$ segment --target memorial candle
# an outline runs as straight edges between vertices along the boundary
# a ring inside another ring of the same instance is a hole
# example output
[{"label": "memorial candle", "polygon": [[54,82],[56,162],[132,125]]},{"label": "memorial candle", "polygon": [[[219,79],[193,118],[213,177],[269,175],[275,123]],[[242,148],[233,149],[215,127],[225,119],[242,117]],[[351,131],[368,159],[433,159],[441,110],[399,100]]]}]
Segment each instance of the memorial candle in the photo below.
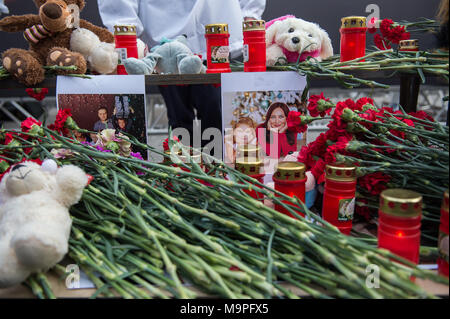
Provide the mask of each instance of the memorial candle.
[{"label": "memorial candle", "polygon": [[119,60],[117,68],[117,74],[122,75],[127,75],[125,67],[123,64],[123,60],[130,58],[138,58],[137,38],[136,31],[136,27],[133,25],[115,25],[114,28],[115,47],[119,55]]},{"label": "memorial candle", "polygon": [[439,231],[439,236],[438,247],[439,251],[438,266],[438,273],[444,276],[449,277],[449,194],[447,190],[444,195],[443,202],[441,208],[441,221]]},{"label": "memorial candle", "polygon": [[[302,163],[296,162],[280,162],[277,167],[275,173],[273,176],[273,180],[275,184],[275,190],[276,190],[293,198],[296,197],[304,203],[305,203],[306,186],[305,186],[307,178],[305,174],[306,170],[306,166]],[[296,217],[287,210],[287,209],[280,205],[275,205],[275,209],[279,212],[294,218]],[[290,203],[284,200],[283,203],[290,206],[300,215],[304,217],[305,216],[299,206]]]},{"label": "memorial candle", "polygon": [[229,47],[229,39],[230,35],[228,29],[228,24],[210,24],[205,27],[205,35],[207,43],[207,73],[227,73],[231,72],[229,57],[230,52]]},{"label": "memorial candle", "polygon": [[349,235],[351,232],[355,206],[356,180],[357,182],[356,167],[352,166],[348,166],[337,164],[333,165],[327,165],[325,171],[326,173],[325,188],[323,199],[322,218],[336,227],[344,234]]},{"label": "memorial candle", "polygon": [[340,61],[342,62],[351,60],[365,56],[366,44],[366,33],[367,29],[366,24],[366,17],[351,16],[351,17],[342,18],[342,25],[340,31],[341,35],[340,50]]},{"label": "memorial candle", "polygon": [[417,264],[419,261],[421,225],[422,203],[422,196],[418,193],[410,190],[400,189],[389,189],[384,191],[380,195],[379,216],[378,239],[378,247],[386,249],[397,255]]},{"label": "memorial candle", "polygon": [[243,22],[243,28],[244,46],[243,50],[244,64],[244,72],[266,72],[266,40],[265,21],[261,20],[249,20]]}]

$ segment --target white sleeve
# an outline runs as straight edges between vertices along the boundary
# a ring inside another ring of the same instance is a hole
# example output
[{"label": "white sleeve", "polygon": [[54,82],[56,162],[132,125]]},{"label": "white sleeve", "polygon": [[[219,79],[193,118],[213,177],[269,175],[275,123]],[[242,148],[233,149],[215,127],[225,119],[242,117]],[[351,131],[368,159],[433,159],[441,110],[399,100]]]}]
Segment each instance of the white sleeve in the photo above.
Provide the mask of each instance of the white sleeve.
[{"label": "white sleeve", "polygon": [[135,25],[137,29],[137,35],[138,37],[143,33],[144,27],[139,17],[139,0],[97,0],[99,12],[103,23],[110,31],[114,31],[113,30],[114,25]]},{"label": "white sleeve", "polygon": [[244,18],[249,17],[257,19],[261,19],[261,17],[265,9],[266,4],[266,0],[239,0],[243,15]]}]

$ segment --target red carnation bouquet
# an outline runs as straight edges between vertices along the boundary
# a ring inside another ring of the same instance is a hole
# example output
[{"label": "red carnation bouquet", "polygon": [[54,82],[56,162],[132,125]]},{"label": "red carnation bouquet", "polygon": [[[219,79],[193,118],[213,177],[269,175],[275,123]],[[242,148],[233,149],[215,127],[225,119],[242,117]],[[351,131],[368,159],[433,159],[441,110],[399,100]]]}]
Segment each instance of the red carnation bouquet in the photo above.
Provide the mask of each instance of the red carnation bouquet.
[{"label": "red carnation bouquet", "polygon": [[367,216],[368,208],[378,208],[378,196],[385,188],[408,188],[423,194],[425,203],[424,212],[424,220],[439,222],[441,199],[449,184],[449,128],[436,122],[425,112],[421,111],[408,114],[402,110],[395,110],[389,107],[376,107],[372,98],[362,98],[356,101],[350,99],[333,104],[322,95],[310,96],[308,110],[316,116],[301,116],[294,113],[290,114],[292,126],[297,123],[298,127],[289,127],[292,130],[305,132],[308,124],[316,120],[321,120],[334,109],[327,131],[323,133],[313,142],[301,149],[298,160],[308,167],[319,183],[324,182],[325,165],[338,162],[357,165],[359,208],[356,210]]}]

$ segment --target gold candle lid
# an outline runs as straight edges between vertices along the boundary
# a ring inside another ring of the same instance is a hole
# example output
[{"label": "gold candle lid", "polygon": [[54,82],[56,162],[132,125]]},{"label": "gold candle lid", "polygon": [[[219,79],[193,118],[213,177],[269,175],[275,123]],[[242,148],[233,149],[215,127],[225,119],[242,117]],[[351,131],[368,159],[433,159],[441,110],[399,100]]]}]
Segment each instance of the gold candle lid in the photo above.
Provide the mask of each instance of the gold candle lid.
[{"label": "gold candle lid", "polygon": [[114,28],[114,35],[135,35],[137,34],[136,27],[135,25],[115,25]]},{"label": "gold candle lid", "polygon": [[449,213],[449,192],[447,189],[444,194],[444,198],[442,204],[442,211]]},{"label": "gold candle lid", "polygon": [[229,34],[229,31],[228,24],[210,24],[205,26],[205,33],[208,34]]},{"label": "gold candle lid", "polygon": [[282,162],[277,165],[276,172],[274,176],[275,178],[279,180],[292,181],[304,180],[306,177],[305,172],[306,174],[306,168],[305,164],[297,162]]},{"label": "gold candle lid", "polygon": [[243,22],[243,31],[261,31],[261,30],[265,31],[265,21],[263,20],[248,20]]},{"label": "gold candle lid", "polygon": [[352,182],[357,180],[356,170],[356,166],[349,166],[341,164],[334,164],[332,165],[326,165],[326,178],[334,181],[345,182]]},{"label": "gold candle lid", "polygon": [[422,195],[416,192],[410,190],[402,189],[389,189],[384,191],[380,195],[380,210],[386,214],[394,216],[405,217],[416,217],[421,215],[422,209]]},{"label": "gold candle lid", "polygon": [[249,160],[246,158],[239,158],[238,160],[237,158],[235,165],[235,169],[248,176],[261,174],[261,168],[263,165],[262,161],[258,160]]},{"label": "gold candle lid", "polygon": [[342,24],[341,28],[366,28],[366,17],[358,16],[348,16],[350,17],[345,17],[341,19]]},{"label": "gold candle lid", "polygon": [[419,43],[417,39],[410,39],[408,40],[401,40],[399,43],[399,50],[419,50]]},{"label": "gold candle lid", "polygon": [[238,147],[238,153],[243,157],[252,157],[259,158],[259,154],[261,150],[261,149],[259,145],[243,145]]}]

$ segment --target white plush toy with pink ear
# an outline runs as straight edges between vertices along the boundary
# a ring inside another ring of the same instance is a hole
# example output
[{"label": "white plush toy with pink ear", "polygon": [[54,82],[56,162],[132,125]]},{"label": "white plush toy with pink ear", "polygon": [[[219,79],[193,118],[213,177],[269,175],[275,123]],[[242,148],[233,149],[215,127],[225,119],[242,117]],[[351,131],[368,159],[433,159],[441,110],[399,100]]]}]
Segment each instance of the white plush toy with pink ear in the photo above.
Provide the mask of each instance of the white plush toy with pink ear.
[{"label": "white plush toy with pink ear", "polygon": [[22,283],[31,273],[47,270],[62,260],[68,250],[68,242],[70,234],[72,221],[69,212],[70,206],[75,204],[81,199],[82,193],[88,182],[88,176],[79,168],[70,164],[59,168],[53,160],[46,160],[41,166],[33,162],[25,162],[13,166],[10,172],[4,175],[0,185],[0,288],[10,287]]},{"label": "white plush toy with pink ear", "polygon": [[266,37],[267,65],[272,66],[277,63],[281,64],[301,62],[306,60],[310,56],[320,61],[333,56],[333,48],[329,37],[326,31],[321,28],[317,24],[300,19],[292,15],[288,15],[273,20],[266,23]]}]

